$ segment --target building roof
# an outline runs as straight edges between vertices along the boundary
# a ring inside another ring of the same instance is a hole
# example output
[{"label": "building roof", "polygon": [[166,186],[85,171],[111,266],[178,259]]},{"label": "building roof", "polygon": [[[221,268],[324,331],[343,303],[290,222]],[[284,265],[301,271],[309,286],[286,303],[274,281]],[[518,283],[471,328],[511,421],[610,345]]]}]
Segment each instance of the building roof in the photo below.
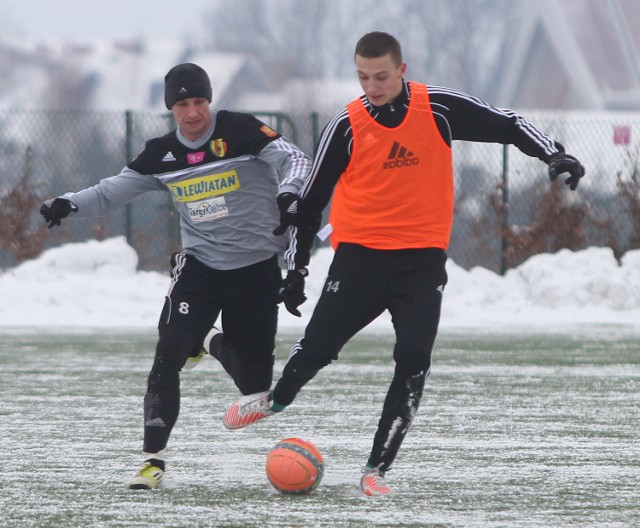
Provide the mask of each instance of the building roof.
[{"label": "building roof", "polygon": [[640,8],[638,0],[537,0],[528,3],[510,57],[502,73],[498,100],[502,106],[521,108],[610,110],[640,110]]},{"label": "building roof", "polygon": [[210,75],[215,105],[228,94],[247,60],[245,56],[231,53],[197,52],[186,51],[179,43],[171,41],[135,42],[115,42],[97,41],[77,43],[63,42],[29,43],[0,39],[0,108],[39,109],[70,109],[129,110],[166,111],[164,104],[164,76],[171,67],[182,62],[194,62],[200,64]]}]

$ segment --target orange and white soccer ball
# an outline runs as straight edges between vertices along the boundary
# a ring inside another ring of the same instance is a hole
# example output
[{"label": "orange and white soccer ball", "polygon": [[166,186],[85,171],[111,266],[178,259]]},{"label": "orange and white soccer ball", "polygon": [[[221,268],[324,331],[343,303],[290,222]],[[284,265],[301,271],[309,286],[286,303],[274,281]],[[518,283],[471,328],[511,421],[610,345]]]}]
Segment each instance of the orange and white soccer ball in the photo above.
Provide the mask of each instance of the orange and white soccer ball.
[{"label": "orange and white soccer ball", "polygon": [[319,449],[311,442],[296,438],[287,438],[278,442],[270,451],[266,460],[266,471],[268,479],[275,489],[281,493],[286,494],[301,495],[308,494],[318,487],[324,474],[324,459]]}]

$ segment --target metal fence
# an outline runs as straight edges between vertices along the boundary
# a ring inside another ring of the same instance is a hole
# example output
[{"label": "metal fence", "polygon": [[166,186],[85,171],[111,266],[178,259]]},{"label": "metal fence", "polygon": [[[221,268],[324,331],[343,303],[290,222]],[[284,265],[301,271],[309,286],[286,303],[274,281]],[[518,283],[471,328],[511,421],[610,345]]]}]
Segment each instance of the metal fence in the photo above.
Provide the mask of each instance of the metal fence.
[{"label": "metal fence", "polygon": [[[558,140],[587,167],[587,173],[577,192],[569,192],[561,182],[549,183],[544,163],[526,156],[512,146],[459,142],[454,143],[454,160],[456,184],[456,212],[449,257],[465,269],[480,265],[496,272],[504,272],[534,254],[567,248],[577,250],[592,246],[609,246],[618,258],[630,249],[640,248],[640,179],[638,174],[640,150],[640,114],[558,114],[526,112],[526,117]],[[67,243],[124,235],[138,252],[140,269],[167,271],[169,254],[179,247],[179,220],[172,207],[170,194],[160,192],[148,193],[108,217],[64,222],[63,228],[47,230],[38,212],[39,203],[47,198],[94,185],[101,179],[118,173],[124,165],[142,150],[147,139],[166,133],[175,126],[169,114],[51,111],[0,111],[0,268],[7,269],[26,259],[35,257],[44,249]],[[332,117],[315,114],[297,115],[255,112],[258,117],[290,138],[311,156],[322,126]]]}]

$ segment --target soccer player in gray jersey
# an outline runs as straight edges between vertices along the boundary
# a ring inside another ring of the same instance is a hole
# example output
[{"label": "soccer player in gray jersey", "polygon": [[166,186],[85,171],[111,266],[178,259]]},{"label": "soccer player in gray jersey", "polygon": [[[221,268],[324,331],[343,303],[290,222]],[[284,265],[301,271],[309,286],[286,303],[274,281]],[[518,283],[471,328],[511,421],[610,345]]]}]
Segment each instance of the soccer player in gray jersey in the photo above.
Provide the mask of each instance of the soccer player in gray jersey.
[{"label": "soccer player in gray jersey", "polygon": [[[290,203],[304,184],[310,169],[310,160],[298,147],[252,115],[211,109],[212,90],[208,74],[196,64],[186,63],[173,67],[165,76],[165,101],[179,127],[167,135],[149,140],[143,151],[117,175],[102,180],[95,186],[48,200],[42,206],[40,211],[51,228],[70,215],[80,219],[106,215],[148,191],[169,191],[180,215],[183,250],[172,257],[171,283],[159,321],[159,338],[144,400],[144,464],[127,485],[133,489],[159,488],[165,469],[165,449],[179,413],[181,369],[195,364],[207,351],[219,360],[243,395],[268,390],[272,382],[278,303],[282,301],[290,312],[299,316],[298,306],[306,300],[303,287],[310,251],[297,251],[297,243],[286,242],[314,236],[321,217],[310,219],[309,228],[293,227],[286,230],[278,208]],[[283,280],[277,254],[285,255],[288,272]],[[213,325],[221,314],[222,333],[211,332]]]}]

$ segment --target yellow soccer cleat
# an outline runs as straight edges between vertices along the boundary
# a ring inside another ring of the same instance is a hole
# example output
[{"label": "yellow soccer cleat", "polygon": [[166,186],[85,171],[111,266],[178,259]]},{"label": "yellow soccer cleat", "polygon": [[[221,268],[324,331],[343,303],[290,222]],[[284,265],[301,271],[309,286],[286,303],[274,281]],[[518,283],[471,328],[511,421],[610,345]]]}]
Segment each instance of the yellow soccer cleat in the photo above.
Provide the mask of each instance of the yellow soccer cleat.
[{"label": "yellow soccer cleat", "polygon": [[199,350],[196,355],[189,356],[187,359],[185,364],[183,368],[186,370],[191,370],[198,366],[202,361],[208,354],[203,345]]},{"label": "yellow soccer cleat", "polygon": [[142,489],[146,490],[151,489],[158,489],[163,478],[164,472],[161,468],[153,465],[149,462],[145,462],[143,466],[134,477],[130,479],[127,485],[128,489]]},{"label": "yellow soccer cleat", "polygon": [[202,345],[199,349],[196,354],[188,357],[185,364],[183,368],[185,370],[191,370],[198,366],[203,360],[207,356],[211,353],[211,342],[215,335],[222,334],[222,333],[218,328],[214,326],[208,333],[205,338]]}]

